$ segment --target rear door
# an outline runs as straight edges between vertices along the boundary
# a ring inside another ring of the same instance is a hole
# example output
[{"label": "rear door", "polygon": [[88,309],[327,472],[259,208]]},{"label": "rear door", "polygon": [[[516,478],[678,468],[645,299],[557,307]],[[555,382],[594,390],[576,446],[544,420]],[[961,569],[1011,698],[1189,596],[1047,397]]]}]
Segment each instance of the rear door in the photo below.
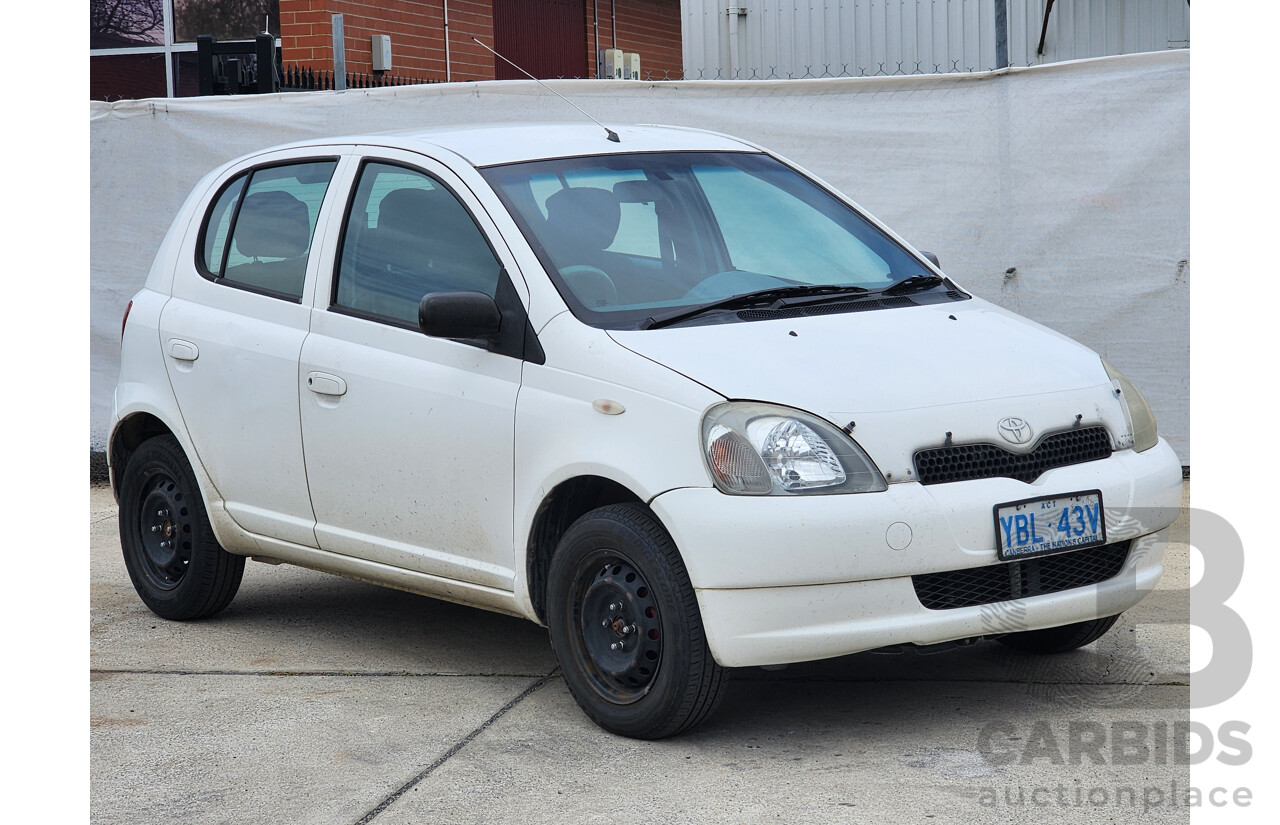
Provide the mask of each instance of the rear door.
[{"label": "rear door", "polygon": [[232,518],[246,530],[304,545],[316,546],[302,450],[297,379],[298,359],[309,323],[308,290],[314,290],[318,256],[312,255],[313,239],[322,237],[333,199],[332,183],[343,150],[312,149],[277,154],[227,176],[207,205],[200,226],[192,226],[179,272],[175,273],[172,296],[160,314],[160,335],[169,377],[193,446]]},{"label": "rear door", "polygon": [[522,370],[521,357],[489,351],[473,343],[428,337],[417,330],[418,304],[425,293],[472,290],[518,304],[525,298],[523,281],[509,278],[511,257],[473,195],[447,167],[417,154],[372,148],[357,170],[326,294],[317,294],[309,334],[301,351],[301,417],[305,458],[321,549],[504,591],[513,590],[513,481],[515,404]]}]

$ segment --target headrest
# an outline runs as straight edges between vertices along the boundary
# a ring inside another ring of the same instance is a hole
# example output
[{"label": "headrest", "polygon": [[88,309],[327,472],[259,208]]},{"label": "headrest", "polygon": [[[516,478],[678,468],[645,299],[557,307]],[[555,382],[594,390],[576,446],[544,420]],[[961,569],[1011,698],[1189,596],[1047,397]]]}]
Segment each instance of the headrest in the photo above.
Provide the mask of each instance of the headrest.
[{"label": "headrest", "polygon": [[379,204],[378,228],[422,236],[428,234],[435,239],[446,238],[471,237],[479,233],[467,211],[449,191],[441,187],[429,190],[410,188],[394,190],[383,197]]},{"label": "headrest", "polygon": [[432,209],[435,192],[416,188],[406,188],[391,191],[382,198],[378,205],[378,228],[404,232],[422,233],[427,226]]},{"label": "headrest", "polygon": [[619,202],[610,190],[585,188],[565,188],[550,196],[546,202],[548,227],[557,238],[571,238],[590,249],[603,250],[612,245],[619,227],[621,214]]},{"label": "headrest", "polygon": [[235,247],[244,257],[292,258],[300,256],[307,251],[310,240],[310,225],[308,209],[299,199],[283,191],[262,191],[248,195],[241,206],[235,229]]}]

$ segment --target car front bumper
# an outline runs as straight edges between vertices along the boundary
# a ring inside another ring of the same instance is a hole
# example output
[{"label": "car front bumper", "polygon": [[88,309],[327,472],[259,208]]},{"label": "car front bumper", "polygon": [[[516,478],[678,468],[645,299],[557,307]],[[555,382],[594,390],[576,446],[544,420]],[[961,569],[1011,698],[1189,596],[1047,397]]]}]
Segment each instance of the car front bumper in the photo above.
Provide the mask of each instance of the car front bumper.
[{"label": "car front bumper", "polygon": [[[924,644],[1065,624],[1117,613],[1136,604],[1156,583],[1162,571],[1163,531],[1176,519],[1181,502],[1181,465],[1164,441],[1146,452],[1118,451],[1108,459],[1049,470],[1032,484],[1001,478],[927,486],[912,482],[895,484],[883,493],[800,497],[734,497],[706,488],[676,489],[655,498],[651,506],[677,542],[694,586],[712,653],[723,666],[779,664],[826,658],[902,643]],[[938,610],[924,607],[916,595],[911,576],[997,565],[993,507],[1000,503],[1085,490],[1102,491],[1108,543],[1134,541],[1122,573],[1095,585],[985,605]]]}]

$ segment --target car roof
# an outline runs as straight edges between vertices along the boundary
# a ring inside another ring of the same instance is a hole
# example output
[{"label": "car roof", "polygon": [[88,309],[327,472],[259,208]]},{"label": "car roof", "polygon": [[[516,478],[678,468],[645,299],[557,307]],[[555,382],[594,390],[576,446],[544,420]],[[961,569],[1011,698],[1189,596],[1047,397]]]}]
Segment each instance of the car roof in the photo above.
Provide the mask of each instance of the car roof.
[{"label": "car roof", "polygon": [[672,151],[761,151],[759,147],[727,135],[684,127],[637,125],[609,125],[610,129],[619,135],[618,143],[609,139],[604,128],[596,124],[528,123],[524,124],[486,124],[402,130],[378,134],[345,136],[341,138],[300,142],[289,146],[349,144],[372,145],[430,152],[432,147],[440,147],[456,154],[478,167],[525,161],[590,155]]}]

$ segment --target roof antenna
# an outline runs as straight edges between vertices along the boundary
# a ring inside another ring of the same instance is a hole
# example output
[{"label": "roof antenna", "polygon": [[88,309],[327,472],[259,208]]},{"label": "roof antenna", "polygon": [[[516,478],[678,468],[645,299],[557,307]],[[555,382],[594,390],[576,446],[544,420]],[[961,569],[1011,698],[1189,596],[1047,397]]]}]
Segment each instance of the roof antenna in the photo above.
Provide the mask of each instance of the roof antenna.
[{"label": "roof antenna", "polygon": [[584,110],[540,80],[495,50],[473,36],[472,40],[550,91],[601,128],[607,133],[607,139],[616,143],[620,143],[620,139],[617,133],[610,129],[590,115]]}]

